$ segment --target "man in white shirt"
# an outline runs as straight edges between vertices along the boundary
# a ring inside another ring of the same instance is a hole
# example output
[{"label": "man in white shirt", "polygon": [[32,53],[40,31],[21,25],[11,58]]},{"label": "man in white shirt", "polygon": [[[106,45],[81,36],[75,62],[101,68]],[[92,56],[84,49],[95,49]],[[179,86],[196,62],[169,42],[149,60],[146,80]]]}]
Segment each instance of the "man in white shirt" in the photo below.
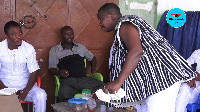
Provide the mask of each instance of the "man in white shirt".
[{"label": "man in white shirt", "polygon": [[[194,80],[196,85],[191,85],[191,83],[183,83],[180,88],[179,93],[177,97],[176,104],[176,112],[187,112],[187,111],[186,107],[188,103],[195,103],[197,102],[200,91],[200,83],[199,79],[200,80],[198,76],[199,76],[198,74],[197,76]],[[196,73],[199,74],[200,72],[200,49],[196,50],[192,53],[192,54],[187,60],[188,64],[192,66],[193,64],[197,64],[196,69]]]},{"label": "man in white shirt", "polygon": [[10,21],[5,24],[4,29],[6,39],[1,42],[0,43],[1,48],[0,51],[0,89],[7,88],[16,88],[21,91],[20,92],[20,96],[19,101],[24,101],[22,100],[33,102],[35,110],[35,112],[45,112],[46,110],[46,102],[47,96],[45,91],[37,86],[36,82],[37,76],[37,70],[39,70],[39,68],[38,64],[36,60],[36,53],[34,47],[28,43],[24,41],[23,40],[23,36],[22,29],[19,24],[13,21]]}]

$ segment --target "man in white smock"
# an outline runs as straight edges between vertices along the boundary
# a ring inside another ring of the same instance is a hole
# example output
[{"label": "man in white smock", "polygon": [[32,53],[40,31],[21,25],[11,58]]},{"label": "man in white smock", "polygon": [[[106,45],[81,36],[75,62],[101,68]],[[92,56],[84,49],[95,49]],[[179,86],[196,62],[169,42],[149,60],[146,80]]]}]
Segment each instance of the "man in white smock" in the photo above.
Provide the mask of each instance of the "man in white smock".
[{"label": "man in white smock", "polygon": [[19,90],[20,90],[19,99],[19,101],[28,101],[33,102],[35,110],[35,112],[45,112],[46,110],[46,102],[47,96],[45,91],[37,86],[36,80],[37,78],[37,70],[39,70],[39,68],[38,64],[36,60],[36,53],[34,47],[28,43],[22,40],[23,36],[22,29],[19,24],[13,21],[10,21],[5,24],[4,28],[5,36],[6,39],[1,42],[0,43],[1,48],[0,51],[0,89],[7,88],[15,88]]},{"label": "man in white smock", "polygon": [[[187,112],[187,111],[186,107],[188,103],[195,103],[197,102],[200,91],[200,85],[199,87],[200,82],[199,79],[200,81],[199,77],[196,77],[196,78],[192,80],[196,82],[194,83],[197,85],[191,85],[191,83],[183,83],[180,88],[177,98],[176,105],[176,112]],[[187,60],[187,61],[189,64],[190,65],[196,64],[196,73],[199,74],[200,72],[200,49],[196,50],[192,53],[192,54]],[[198,74],[197,76],[199,76]]]}]

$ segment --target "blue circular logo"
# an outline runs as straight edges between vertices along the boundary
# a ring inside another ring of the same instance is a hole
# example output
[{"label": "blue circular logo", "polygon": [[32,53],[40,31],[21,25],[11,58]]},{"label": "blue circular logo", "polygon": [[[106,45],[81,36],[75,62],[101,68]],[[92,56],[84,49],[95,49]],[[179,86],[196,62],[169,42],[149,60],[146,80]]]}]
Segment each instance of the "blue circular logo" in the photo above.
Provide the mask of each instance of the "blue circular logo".
[{"label": "blue circular logo", "polygon": [[186,15],[184,11],[178,8],[173,8],[175,9],[172,9],[168,12],[166,17],[167,21],[168,24],[175,28],[177,28],[183,26],[186,21]]}]

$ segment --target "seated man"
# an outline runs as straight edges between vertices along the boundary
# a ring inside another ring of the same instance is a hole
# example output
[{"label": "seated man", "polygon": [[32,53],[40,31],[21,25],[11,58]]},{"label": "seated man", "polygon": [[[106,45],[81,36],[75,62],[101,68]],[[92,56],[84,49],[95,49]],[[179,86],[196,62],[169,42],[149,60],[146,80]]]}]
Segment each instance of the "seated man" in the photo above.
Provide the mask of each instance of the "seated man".
[{"label": "seated man", "polygon": [[33,102],[35,110],[35,112],[45,112],[46,110],[46,102],[47,96],[45,91],[37,86],[36,80],[37,78],[37,71],[39,68],[38,64],[36,60],[36,53],[34,47],[23,40],[23,36],[22,29],[19,24],[13,21],[10,21],[5,24],[4,29],[6,39],[1,42],[0,43],[1,48],[0,51],[0,89],[7,88],[16,88],[20,90],[19,101],[24,101],[22,100]]},{"label": "seated man", "polygon": [[187,111],[186,107],[188,103],[195,103],[197,102],[200,91],[200,85],[199,87],[200,81],[198,80],[200,80],[199,76],[200,70],[200,49],[196,50],[192,53],[192,54],[187,60],[188,64],[192,66],[193,64],[197,64],[196,69],[196,73],[198,74],[196,78],[192,80],[195,81],[195,82],[196,85],[192,85],[192,83],[183,83],[180,88],[179,93],[177,97],[176,106],[176,112],[187,112]]},{"label": "seated man", "polygon": [[[92,75],[95,71],[96,67],[96,59],[95,57],[86,47],[79,43],[74,43],[73,41],[74,37],[74,33],[73,29],[69,26],[65,26],[61,28],[61,33],[63,42],[51,48],[49,55],[49,67],[50,71],[53,75],[57,75],[56,74],[61,76],[60,85],[59,95],[60,99],[64,100],[68,100],[69,98],[73,98],[76,93],[81,93],[83,88],[84,89],[91,89],[92,93],[101,88],[103,88],[104,84],[104,83],[96,79],[90,77],[86,77],[86,71],[84,62],[84,58],[85,58],[90,62],[91,66],[91,71]],[[58,71],[57,67],[58,68],[60,69]]]}]

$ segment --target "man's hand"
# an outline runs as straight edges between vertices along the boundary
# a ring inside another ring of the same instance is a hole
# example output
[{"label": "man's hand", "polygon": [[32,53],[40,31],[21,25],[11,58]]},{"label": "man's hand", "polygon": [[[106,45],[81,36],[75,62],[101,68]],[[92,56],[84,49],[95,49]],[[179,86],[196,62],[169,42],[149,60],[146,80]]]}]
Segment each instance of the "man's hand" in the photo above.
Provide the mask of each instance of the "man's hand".
[{"label": "man's hand", "polygon": [[68,77],[69,73],[66,69],[63,69],[59,70],[59,72],[60,76],[64,77]]},{"label": "man's hand", "polygon": [[96,92],[92,93],[92,97],[90,98],[95,99],[95,101],[99,102],[100,101],[96,95],[95,93]]},{"label": "man's hand", "polygon": [[20,101],[24,101],[24,100],[29,92],[30,91],[23,89],[25,90],[21,90],[20,93],[19,101],[22,102]]},{"label": "man's hand", "polygon": [[121,87],[123,83],[124,82],[121,82],[117,80],[109,82],[105,85],[105,86],[103,91],[107,94],[108,94],[108,92],[112,94],[116,93]]},{"label": "man's hand", "polygon": [[196,77],[189,82],[187,84],[191,87],[197,88],[196,87],[195,79],[196,81],[200,81],[200,75],[197,71],[195,72],[197,75],[197,77]]},{"label": "man's hand", "polygon": [[196,86],[195,79],[192,79],[191,81],[187,83],[190,87],[192,87],[196,88]]}]

